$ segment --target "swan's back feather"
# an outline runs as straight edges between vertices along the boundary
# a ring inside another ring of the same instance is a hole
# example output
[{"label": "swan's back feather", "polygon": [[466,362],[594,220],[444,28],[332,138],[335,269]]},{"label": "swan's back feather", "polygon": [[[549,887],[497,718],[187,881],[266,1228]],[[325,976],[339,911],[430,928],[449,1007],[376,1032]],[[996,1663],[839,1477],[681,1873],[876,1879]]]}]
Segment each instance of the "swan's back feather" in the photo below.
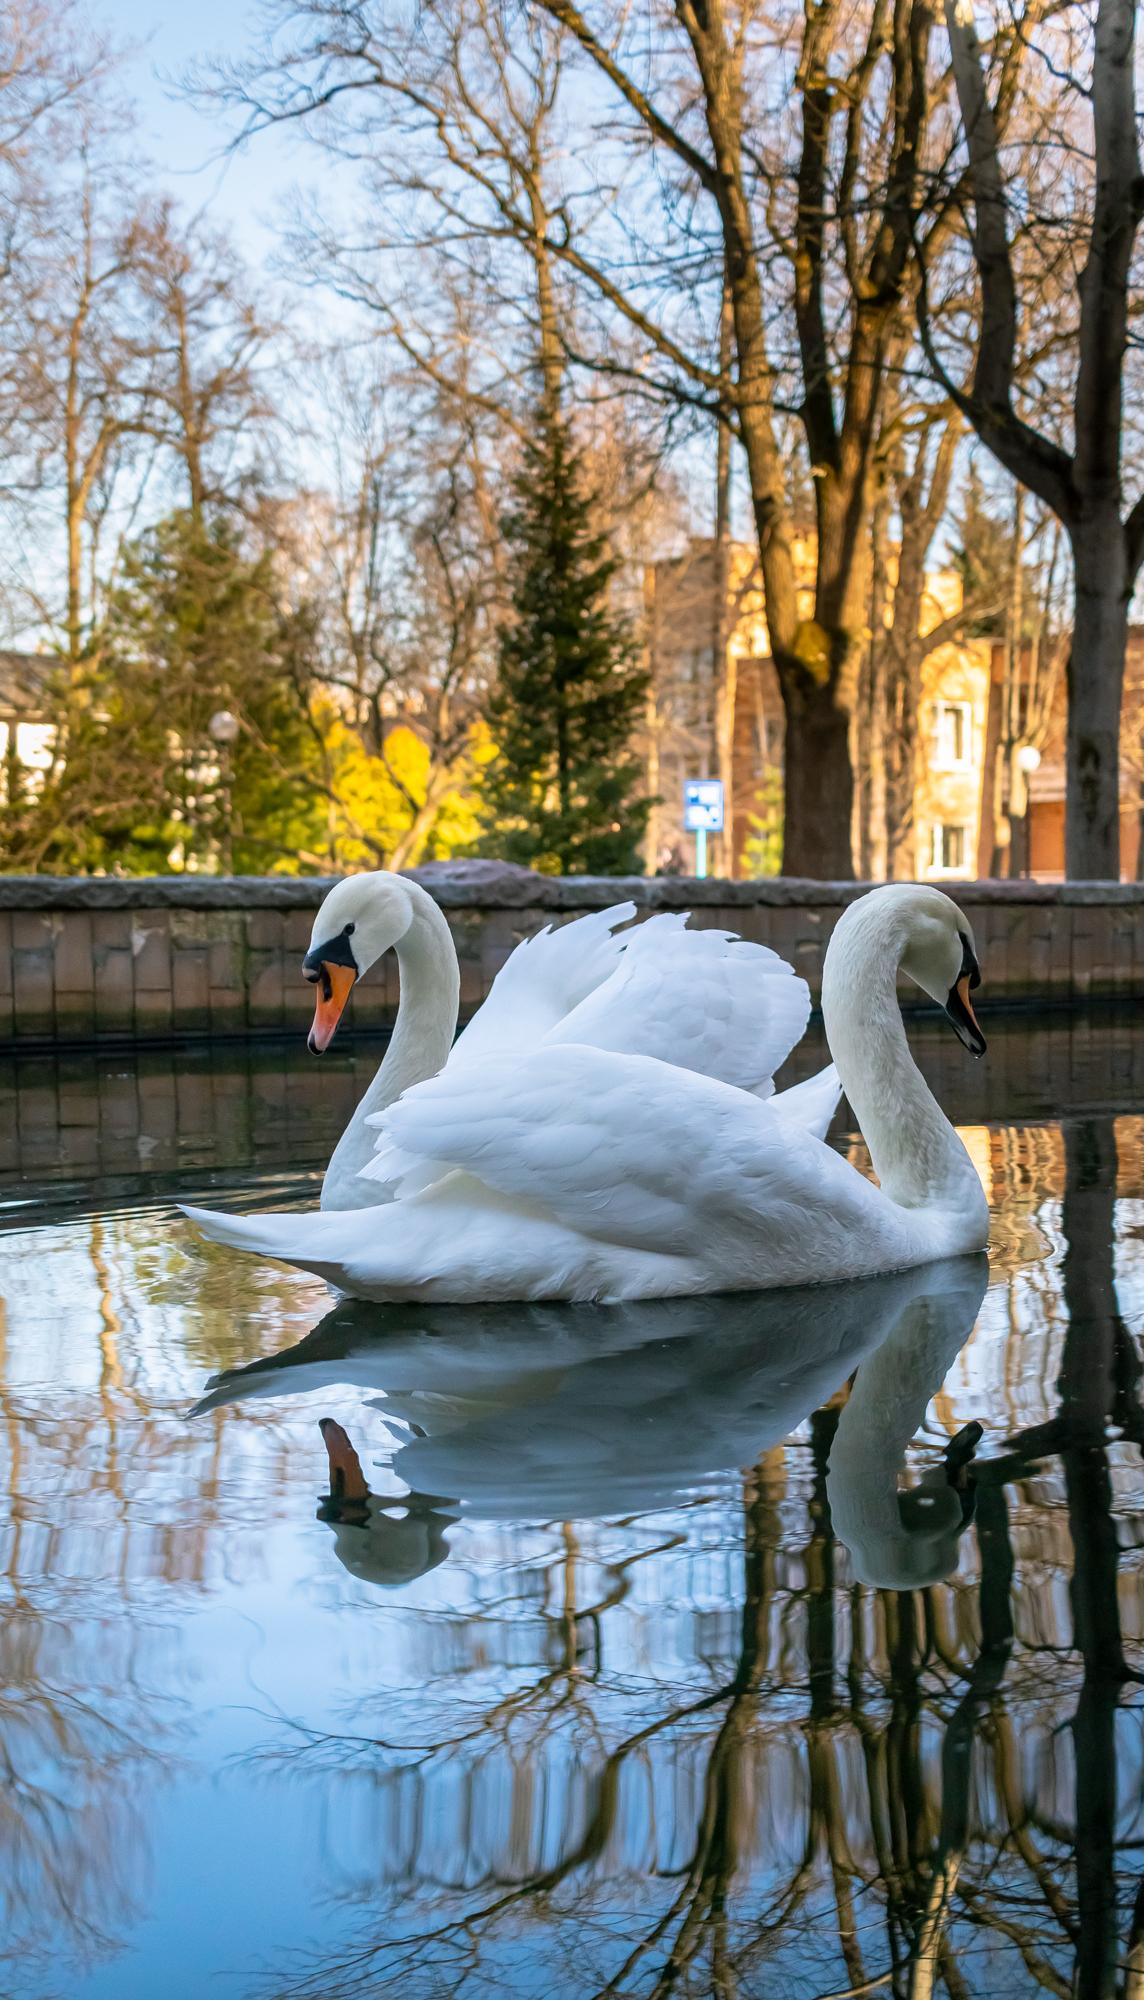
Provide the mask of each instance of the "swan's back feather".
[{"label": "swan's back feather", "polygon": [[729,1083],[761,1096],[771,1095],[773,1075],[806,1030],[811,999],[806,982],[769,948],[740,940],[725,931],[683,928],[670,917],[654,917],[628,934],[626,950],[610,976],[547,1032],[545,1045],[580,1044],[624,1054],[642,1054]]},{"label": "swan's back feather", "polygon": [[[545,1047],[517,1063],[502,1061],[450,1080],[445,1074],[413,1089],[382,1115],[382,1130],[403,1153],[422,1162],[420,1179],[434,1182],[419,1199],[433,1200],[444,1174],[457,1167],[499,1195],[543,1211],[559,1228],[615,1245],[706,1261],[735,1238],[746,1238],[762,1272],[780,1256],[784,1274],[770,1282],[794,1283],[817,1275],[825,1258],[848,1246],[858,1272],[882,1267],[889,1232],[907,1264],[909,1230],[901,1227],[901,1211],[842,1159],[809,1133],[793,1129],[767,1104],[741,1090],[649,1058],[569,1045]],[[744,1269],[728,1273],[728,1284],[758,1282]]]},{"label": "swan's back feather", "polygon": [[[460,1038],[441,1076],[447,1085],[505,1055],[516,1062],[534,1046],[586,1045],[620,1054],[639,1054],[729,1083],[762,1098],[771,1096],[773,1074],[804,1033],[810,1010],[809,988],[771,948],[740,940],[722,929],[690,928],[688,913],[660,913],[617,935],[614,928],[634,912],[634,905],[624,903],[523,942],[505,964],[486,1003]],[[436,1178],[436,1163],[415,1160],[400,1144],[382,1112],[366,1120],[382,1128],[373,1157],[362,1170],[362,1179],[388,1185],[406,1199]],[[561,1014],[554,1011],[578,992],[580,997]]]}]

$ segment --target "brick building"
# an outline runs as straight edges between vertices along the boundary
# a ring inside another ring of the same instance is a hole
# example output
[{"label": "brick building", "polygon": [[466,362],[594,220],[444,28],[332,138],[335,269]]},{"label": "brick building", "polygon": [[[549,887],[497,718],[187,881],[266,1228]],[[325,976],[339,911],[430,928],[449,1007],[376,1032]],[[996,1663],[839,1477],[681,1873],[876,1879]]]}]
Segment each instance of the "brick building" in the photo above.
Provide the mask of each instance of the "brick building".
[{"label": "brick building", "polygon": [[[768,640],[761,580],[753,548],[734,543],[727,554],[727,609],[721,626],[715,550],[711,540],[695,540],[682,555],[648,568],[645,591],[654,692],[647,744],[650,786],[662,799],[649,830],[647,867],[690,871],[694,849],[682,826],[683,779],[719,775],[718,648],[726,644],[733,695],[733,858],[714,837],[709,850],[711,872],[739,876],[765,872],[766,815],[777,815],[785,720]],[[987,877],[1004,854],[1009,828],[994,776],[1004,725],[1005,649],[994,640],[956,638],[938,645],[923,664],[915,802],[914,877],[941,881]],[[1045,881],[1064,878],[1066,692],[1063,670],[1058,677],[1037,768],[1028,775],[1028,873]],[[1136,878],[1144,781],[1144,626],[1130,627],[1125,688],[1121,780],[1122,876]],[[957,614],[961,580],[945,570],[929,576],[923,630]],[[799,612],[812,615],[813,541],[795,544],[795,561],[807,579]],[[884,832],[876,799],[871,801],[872,875],[884,872]]]},{"label": "brick building", "polygon": [[[648,866],[690,865],[691,843],[682,828],[681,799],[684,778],[718,775],[718,650],[725,641],[733,685],[733,860],[724,842],[712,842],[711,870],[737,876],[759,872],[768,812],[774,814],[783,751],[784,715],[768,641],[761,581],[753,548],[733,543],[727,555],[727,611],[721,628],[715,550],[711,540],[696,540],[683,555],[650,567],[646,587],[650,655],[655,693],[648,761],[651,787],[663,799],[649,833]],[[977,874],[977,853],[991,695],[991,646],[986,640],[939,644],[924,665],[917,792],[915,873],[919,878],[966,879]],[[960,582],[951,572],[929,578],[925,619],[934,626],[958,611]],[[800,614],[813,615],[813,541],[795,543],[795,564],[806,577]],[[872,814],[875,862],[884,837],[875,803]]]}]

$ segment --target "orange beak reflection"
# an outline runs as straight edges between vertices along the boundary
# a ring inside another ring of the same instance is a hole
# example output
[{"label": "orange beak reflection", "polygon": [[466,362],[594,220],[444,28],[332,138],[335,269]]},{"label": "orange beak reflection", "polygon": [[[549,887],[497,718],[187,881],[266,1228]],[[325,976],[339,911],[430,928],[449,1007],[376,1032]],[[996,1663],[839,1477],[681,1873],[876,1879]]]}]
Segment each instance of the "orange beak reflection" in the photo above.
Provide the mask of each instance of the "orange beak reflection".
[{"label": "orange beak reflection", "polygon": [[323,961],[319,969],[317,981],[317,995],[313,1022],[308,1039],[308,1045],[312,1053],[323,1053],[332,1041],[357,975],[354,968]]}]

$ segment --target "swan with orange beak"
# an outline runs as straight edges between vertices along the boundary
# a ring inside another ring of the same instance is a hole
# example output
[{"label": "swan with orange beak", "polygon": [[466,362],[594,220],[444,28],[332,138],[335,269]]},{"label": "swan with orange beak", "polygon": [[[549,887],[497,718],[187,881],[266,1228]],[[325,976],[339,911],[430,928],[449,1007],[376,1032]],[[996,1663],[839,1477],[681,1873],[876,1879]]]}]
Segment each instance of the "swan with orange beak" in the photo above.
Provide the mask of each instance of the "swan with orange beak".
[{"label": "swan with orange beak", "polygon": [[351,941],[355,926],[349,922],[337,936],[327,938],[311,948],[303,962],[304,977],[318,988],[313,1022],[308,1038],[308,1045],[312,1053],[323,1053],[330,1045],[359,972]]}]

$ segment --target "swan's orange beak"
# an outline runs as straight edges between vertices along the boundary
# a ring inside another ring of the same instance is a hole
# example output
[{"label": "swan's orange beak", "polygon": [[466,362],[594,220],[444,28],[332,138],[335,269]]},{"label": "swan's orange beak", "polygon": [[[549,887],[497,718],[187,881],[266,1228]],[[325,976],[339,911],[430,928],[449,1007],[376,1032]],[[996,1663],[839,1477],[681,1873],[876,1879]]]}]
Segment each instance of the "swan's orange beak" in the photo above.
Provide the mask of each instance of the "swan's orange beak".
[{"label": "swan's orange beak", "polygon": [[317,993],[313,1023],[308,1038],[308,1047],[312,1053],[323,1053],[332,1041],[357,975],[356,968],[323,960],[318,968],[316,980]]},{"label": "swan's orange beak", "polygon": [[319,1423],[329,1462],[330,1496],[333,1501],[360,1501],[369,1497],[369,1489],[356,1451],[344,1428],[333,1419],[323,1418]]},{"label": "swan's orange beak", "polygon": [[985,1053],[987,1045],[970,997],[972,989],[980,984],[980,974],[970,947],[966,944],[962,971],[950,991],[945,1011],[962,1043],[977,1058]]}]

